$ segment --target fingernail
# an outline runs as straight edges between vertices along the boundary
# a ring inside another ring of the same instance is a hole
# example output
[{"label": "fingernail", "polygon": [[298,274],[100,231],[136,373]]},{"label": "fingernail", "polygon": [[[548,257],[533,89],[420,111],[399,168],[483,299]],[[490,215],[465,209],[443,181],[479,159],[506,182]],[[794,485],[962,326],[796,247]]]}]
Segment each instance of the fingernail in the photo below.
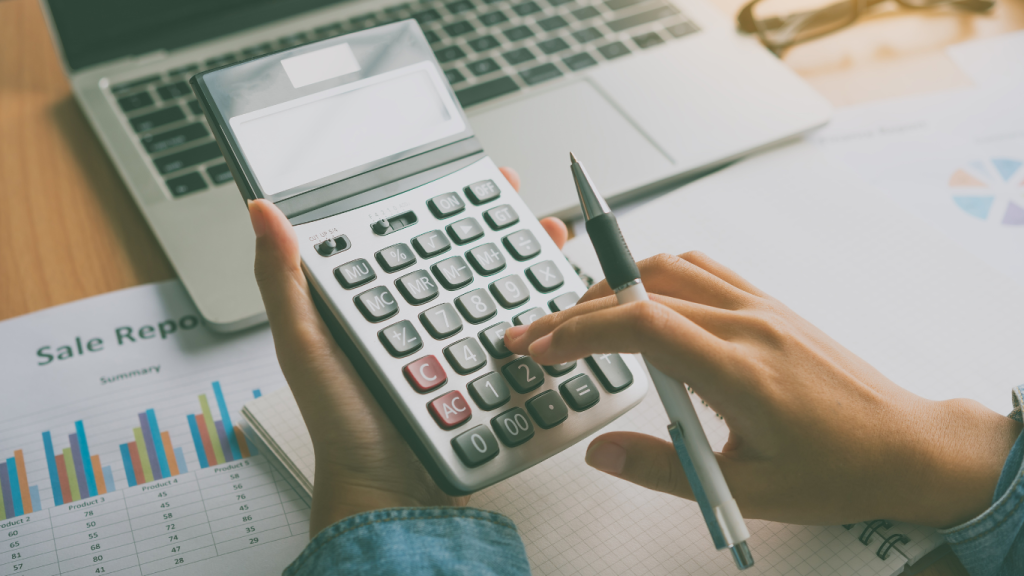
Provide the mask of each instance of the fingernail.
[{"label": "fingernail", "polygon": [[616,475],[621,474],[625,466],[627,453],[623,447],[617,444],[610,442],[603,442],[591,446],[586,455],[585,460],[588,465],[599,470],[607,473]]},{"label": "fingernail", "polygon": [[263,236],[266,228],[265,217],[261,206],[252,207],[253,201],[248,201],[251,224],[255,234],[258,238]]},{"label": "fingernail", "polygon": [[550,348],[553,334],[547,334],[531,344],[528,349],[530,356],[538,356],[543,354]]},{"label": "fingernail", "polygon": [[509,328],[505,331],[505,336],[513,340],[517,339],[525,334],[529,326],[523,325],[521,326],[513,326]]}]

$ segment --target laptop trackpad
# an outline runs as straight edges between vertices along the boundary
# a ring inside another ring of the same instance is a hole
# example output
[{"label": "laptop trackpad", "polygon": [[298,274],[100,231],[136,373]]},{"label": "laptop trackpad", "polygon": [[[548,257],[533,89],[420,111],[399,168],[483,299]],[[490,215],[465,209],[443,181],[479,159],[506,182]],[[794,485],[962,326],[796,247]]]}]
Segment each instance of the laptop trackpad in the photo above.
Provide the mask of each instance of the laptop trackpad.
[{"label": "laptop trackpad", "polygon": [[578,201],[570,171],[568,153],[575,152],[601,190],[627,190],[654,174],[662,174],[673,165],[670,160],[596,89],[589,83],[581,80],[547,92],[470,116],[471,122],[488,155],[499,165],[515,168],[522,177],[524,200],[538,216],[578,210]]}]

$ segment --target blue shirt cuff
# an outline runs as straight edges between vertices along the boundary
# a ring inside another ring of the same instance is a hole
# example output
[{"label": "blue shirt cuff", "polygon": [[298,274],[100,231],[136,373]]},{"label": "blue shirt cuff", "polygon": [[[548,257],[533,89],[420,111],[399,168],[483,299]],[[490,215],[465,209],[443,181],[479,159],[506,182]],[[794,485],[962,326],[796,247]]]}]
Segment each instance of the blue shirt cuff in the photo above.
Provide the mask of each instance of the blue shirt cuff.
[{"label": "blue shirt cuff", "polygon": [[[993,498],[993,504],[978,517],[956,527],[939,531],[944,537],[969,573],[973,576],[1004,576],[1024,574],[1024,477],[1024,433],[1022,433],[1013,446],[1002,471]],[[1021,421],[1021,408],[1024,404],[1024,384],[1014,389],[1014,411],[1009,417]]]},{"label": "blue shirt cuff", "polygon": [[344,519],[322,531],[310,542],[302,553],[284,572],[284,576],[303,575],[322,576],[339,574],[352,575],[462,575],[499,576],[528,575],[530,571],[524,547],[513,522],[500,514],[469,508],[400,508],[371,511]]}]

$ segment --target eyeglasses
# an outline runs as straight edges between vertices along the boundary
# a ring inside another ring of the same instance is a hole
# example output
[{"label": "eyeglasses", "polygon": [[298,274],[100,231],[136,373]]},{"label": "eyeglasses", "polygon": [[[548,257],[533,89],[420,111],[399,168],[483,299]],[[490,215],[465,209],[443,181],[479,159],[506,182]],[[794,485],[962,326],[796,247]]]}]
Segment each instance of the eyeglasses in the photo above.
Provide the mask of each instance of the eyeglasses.
[{"label": "eyeglasses", "polygon": [[[742,9],[737,18],[739,29],[744,32],[758,34],[764,45],[777,54],[787,47],[828,34],[851,24],[862,14],[872,7],[882,3],[887,0],[787,0],[753,0]],[[896,0],[902,7],[913,9],[921,9],[948,6],[965,11],[981,13],[987,11],[995,4],[995,0]]]}]

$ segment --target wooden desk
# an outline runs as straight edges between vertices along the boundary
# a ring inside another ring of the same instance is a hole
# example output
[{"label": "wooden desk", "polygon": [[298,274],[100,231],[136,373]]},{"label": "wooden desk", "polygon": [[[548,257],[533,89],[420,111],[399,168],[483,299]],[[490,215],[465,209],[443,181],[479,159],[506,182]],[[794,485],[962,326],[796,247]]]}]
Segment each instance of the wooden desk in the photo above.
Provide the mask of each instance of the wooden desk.
[{"label": "wooden desk", "polygon": [[[174,273],[72,97],[36,0],[0,0],[0,319],[138,284],[173,278]],[[978,16],[947,11],[893,11],[868,18],[839,33],[789,50],[783,59],[836,105],[840,105],[969,85],[970,81],[945,55],[944,48],[950,44],[1024,28],[1024,4],[1019,0],[1001,0],[992,14]],[[966,575],[954,557],[949,557],[923,573],[932,576]],[[746,0],[713,0],[726,14],[734,15]]]}]

